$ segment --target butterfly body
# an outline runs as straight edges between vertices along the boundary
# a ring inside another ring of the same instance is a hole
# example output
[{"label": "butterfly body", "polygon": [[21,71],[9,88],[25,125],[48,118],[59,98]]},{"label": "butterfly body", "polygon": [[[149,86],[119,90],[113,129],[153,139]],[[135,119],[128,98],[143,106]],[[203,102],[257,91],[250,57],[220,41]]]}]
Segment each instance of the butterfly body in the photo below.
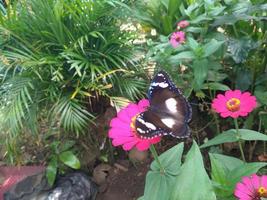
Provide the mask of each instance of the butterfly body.
[{"label": "butterfly body", "polygon": [[188,126],[188,123],[191,119],[192,111],[190,105],[180,91],[174,84],[170,79],[167,73],[163,71],[159,71],[153,78],[149,88],[148,94],[148,98],[150,103],[150,107],[144,112],[138,115],[136,119],[135,125],[137,134],[142,138],[148,139],[164,135],[171,135],[175,137],[180,138],[188,137],[190,133]]}]

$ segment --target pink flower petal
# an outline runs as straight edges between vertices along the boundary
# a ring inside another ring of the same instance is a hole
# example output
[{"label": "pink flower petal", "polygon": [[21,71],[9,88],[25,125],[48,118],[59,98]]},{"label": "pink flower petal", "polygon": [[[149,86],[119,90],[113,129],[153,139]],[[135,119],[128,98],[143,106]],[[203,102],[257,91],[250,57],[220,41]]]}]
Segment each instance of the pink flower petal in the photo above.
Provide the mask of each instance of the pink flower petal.
[{"label": "pink flower petal", "polygon": [[267,176],[265,175],[264,174],[261,178],[261,185],[265,188],[267,188]]},{"label": "pink flower petal", "polygon": [[124,129],[115,128],[111,128],[108,133],[108,134],[110,138],[121,137],[133,137],[133,133],[130,131],[128,131]]},{"label": "pink flower petal", "polygon": [[127,111],[126,109],[122,109],[118,112],[117,116],[120,120],[126,123],[130,123],[131,121],[131,117],[128,116]]},{"label": "pink flower petal", "polygon": [[225,92],[225,96],[227,100],[232,99],[230,98],[235,98],[240,99],[241,95],[241,91],[239,90],[233,90],[235,91],[231,90],[229,90]]},{"label": "pink flower petal", "polygon": [[126,151],[131,150],[137,143],[136,139],[135,141],[130,142],[123,144],[123,149]]},{"label": "pink flower petal", "polygon": [[123,145],[123,144],[135,141],[136,140],[132,137],[116,137],[118,138],[114,138],[112,142],[113,145],[116,146]]},{"label": "pink flower petal", "polygon": [[231,116],[231,112],[229,111],[224,112],[220,113],[220,116],[224,118]]},{"label": "pink flower petal", "polygon": [[149,149],[150,145],[150,142],[147,140],[143,140],[143,141],[138,143],[136,146],[136,147],[139,151],[143,151]]},{"label": "pink flower petal", "polygon": [[131,128],[129,123],[126,123],[122,121],[118,118],[113,118],[110,123],[110,126],[113,128],[123,129],[129,131],[131,131]]},{"label": "pink flower petal", "polygon": [[123,149],[125,150],[129,150],[136,146],[137,149],[141,151],[148,149],[152,143],[153,144],[159,142],[161,138],[159,137],[151,139],[142,139],[135,136],[133,132],[131,127],[132,119],[135,116],[146,109],[149,104],[148,100],[144,99],[137,104],[132,104],[134,103],[129,104],[126,108],[124,108],[119,112],[117,117],[112,119],[110,123],[110,127],[111,127],[108,133],[109,138],[111,138],[113,146],[117,146],[122,145]]},{"label": "pink flower petal", "polygon": [[230,115],[232,118],[238,118],[240,113],[237,111],[235,112],[231,112]]},{"label": "pink flower petal", "polygon": [[143,99],[139,101],[138,104],[139,111],[142,112],[146,110],[149,105],[149,101],[147,99]]},{"label": "pink flower petal", "polygon": [[135,104],[129,104],[126,108],[127,113],[130,118],[131,118],[138,114],[139,113],[140,113],[137,105]]},{"label": "pink flower petal", "polygon": [[255,190],[256,190],[261,186],[260,177],[255,174],[254,173],[251,177],[251,182]]}]

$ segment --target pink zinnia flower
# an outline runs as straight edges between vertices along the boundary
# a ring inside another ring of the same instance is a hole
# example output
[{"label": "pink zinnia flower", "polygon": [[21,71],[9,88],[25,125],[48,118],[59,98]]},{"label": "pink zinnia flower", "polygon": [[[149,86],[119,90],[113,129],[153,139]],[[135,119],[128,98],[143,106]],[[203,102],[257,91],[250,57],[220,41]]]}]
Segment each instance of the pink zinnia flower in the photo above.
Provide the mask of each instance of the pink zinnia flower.
[{"label": "pink zinnia flower", "polygon": [[237,183],[234,194],[240,200],[261,200],[261,197],[266,198],[267,196],[267,176],[258,176],[255,174],[254,174],[249,177],[244,177],[242,178],[242,182]]},{"label": "pink zinnia flower", "polygon": [[179,30],[181,28],[187,28],[185,27],[189,26],[189,22],[185,20],[183,20],[177,23],[177,29]]},{"label": "pink zinnia flower", "polygon": [[172,33],[170,40],[171,45],[175,48],[185,41],[185,33],[181,31],[176,32]]},{"label": "pink zinnia flower", "polygon": [[152,144],[157,143],[160,141],[160,137],[157,137],[149,139],[141,139],[136,133],[135,128],[134,126],[136,117],[142,112],[144,112],[149,105],[149,101],[146,99],[141,99],[138,104],[130,103],[127,107],[122,109],[117,115],[117,117],[112,119],[110,123],[111,128],[109,131],[108,136],[112,139],[112,144],[115,146],[123,145],[122,146],[124,150],[129,150],[135,147],[139,150],[142,151],[147,150],[150,146]]},{"label": "pink zinnia flower", "polygon": [[212,104],[212,108],[218,113],[220,113],[221,117],[225,118],[231,116],[229,117],[236,118],[240,116],[244,117],[248,115],[257,105],[257,104],[255,96],[250,96],[252,95],[248,92],[243,93],[242,94],[240,90],[230,90],[225,92],[225,95],[220,94],[213,100]]}]

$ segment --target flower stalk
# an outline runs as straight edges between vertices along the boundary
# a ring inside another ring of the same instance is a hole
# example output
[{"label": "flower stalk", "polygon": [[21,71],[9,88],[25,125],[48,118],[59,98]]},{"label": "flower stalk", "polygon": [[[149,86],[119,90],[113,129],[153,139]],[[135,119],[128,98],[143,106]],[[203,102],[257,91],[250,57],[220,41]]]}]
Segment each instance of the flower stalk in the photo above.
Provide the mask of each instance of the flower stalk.
[{"label": "flower stalk", "polygon": [[242,139],[240,139],[239,128],[237,118],[234,118],[234,122],[236,130],[236,133],[239,139],[238,140],[239,147],[243,161],[246,162],[246,159],[245,158],[243,149],[242,144]]},{"label": "flower stalk", "polygon": [[162,165],[159,159],[159,157],[156,150],[154,145],[152,145],[154,144],[150,145],[150,150],[152,154],[160,169],[160,173],[163,174],[165,174],[165,170]]}]

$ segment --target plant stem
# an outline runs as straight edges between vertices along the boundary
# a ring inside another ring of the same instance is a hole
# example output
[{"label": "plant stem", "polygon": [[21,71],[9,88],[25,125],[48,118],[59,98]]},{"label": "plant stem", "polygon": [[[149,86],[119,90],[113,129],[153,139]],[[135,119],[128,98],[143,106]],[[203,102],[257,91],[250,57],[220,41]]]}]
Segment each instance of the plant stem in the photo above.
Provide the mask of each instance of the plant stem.
[{"label": "plant stem", "polygon": [[246,162],[242,146],[242,140],[240,139],[239,128],[237,118],[234,118],[234,122],[236,130],[237,135],[239,139],[238,140],[239,147],[243,161]]},{"label": "plant stem", "polygon": [[165,172],[165,171],[160,161],[156,150],[153,144],[150,146],[150,150],[159,167],[160,169],[161,174],[164,174]]}]

